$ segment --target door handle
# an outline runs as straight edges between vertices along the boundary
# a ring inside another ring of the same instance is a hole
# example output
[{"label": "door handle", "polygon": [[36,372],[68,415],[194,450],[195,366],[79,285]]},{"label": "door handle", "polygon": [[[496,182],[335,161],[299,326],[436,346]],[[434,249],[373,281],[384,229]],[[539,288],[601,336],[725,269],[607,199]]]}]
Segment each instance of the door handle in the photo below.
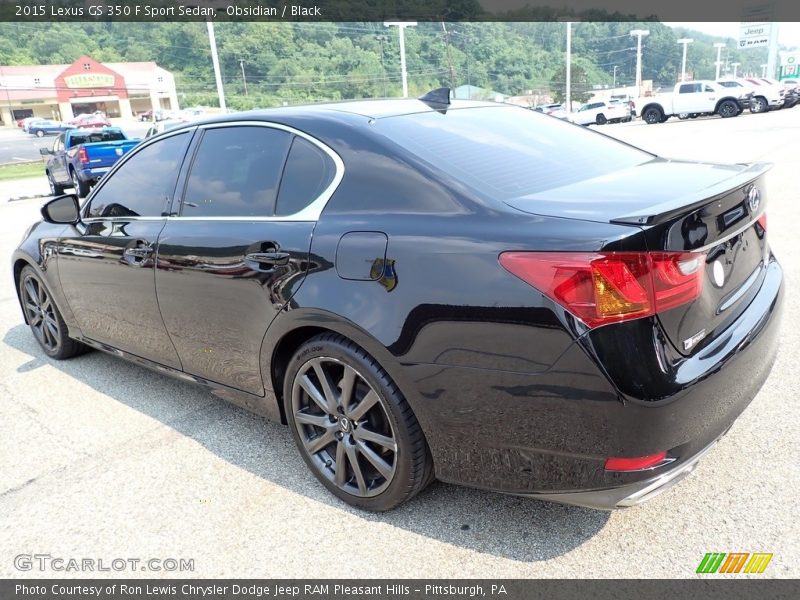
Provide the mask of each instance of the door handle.
[{"label": "door handle", "polygon": [[290,254],[286,252],[257,252],[255,253],[249,253],[245,255],[245,259],[252,262],[263,263],[274,265],[284,265],[289,264]]},{"label": "door handle", "polygon": [[138,259],[144,259],[150,256],[153,252],[153,247],[149,246],[126,248],[123,255],[133,258]]}]

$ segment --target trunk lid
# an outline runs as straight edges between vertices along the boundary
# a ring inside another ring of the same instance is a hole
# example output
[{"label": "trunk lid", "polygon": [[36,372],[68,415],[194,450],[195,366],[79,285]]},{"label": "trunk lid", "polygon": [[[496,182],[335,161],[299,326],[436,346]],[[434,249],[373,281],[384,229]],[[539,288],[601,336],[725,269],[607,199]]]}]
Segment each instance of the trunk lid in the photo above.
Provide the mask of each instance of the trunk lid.
[{"label": "trunk lid", "polygon": [[722,165],[682,162],[657,159],[639,166],[508,201],[509,206],[527,213],[626,225],[642,228],[647,251],[692,252],[702,256],[703,279],[701,294],[693,301],[657,314],[665,333],[677,350],[684,355],[693,354],[718,335],[745,310],[760,287],[768,254],[765,227],[759,220],[764,214],[766,200],[764,175],[771,165]]}]

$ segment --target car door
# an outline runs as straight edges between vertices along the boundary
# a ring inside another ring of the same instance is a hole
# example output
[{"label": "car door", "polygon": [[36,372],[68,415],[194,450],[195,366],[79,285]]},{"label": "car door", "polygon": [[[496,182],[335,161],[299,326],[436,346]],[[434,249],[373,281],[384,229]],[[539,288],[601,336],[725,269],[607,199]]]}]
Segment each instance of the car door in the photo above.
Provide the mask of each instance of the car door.
[{"label": "car door", "polygon": [[193,132],[182,131],[168,137],[144,144],[129,154],[112,173],[102,179],[82,210],[82,221],[59,240],[58,265],[62,289],[85,337],[179,370],[180,362],[161,318],[155,294],[155,256],[157,238],[165,223],[180,170]]},{"label": "car door", "polygon": [[264,395],[261,371],[261,348],[268,327],[299,286],[308,268],[311,237],[321,206],[330,195],[342,161],[329,149],[302,133],[270,123],[205,125],[186,174],[177,216],[169,218],[159,241],[156,277],[158,301],[167,328],[186,372],[251,394]]},{"label": "car door", "polygon": [[702,88],[702,84],[696,83],[684,83],[679,86],[678,93],[674,95],[673,102],[673,109],[676,114],[687,113],[702,112],[702,101],[701,96]]},{"label": "car door", "polygon": [[65,155],[64,140],[65,136],[63,133],[56,137],[51,150],[52,155],[48,162],[48,168],[54,180],[60,183],[67,182],[69,177],[65,167]]}]

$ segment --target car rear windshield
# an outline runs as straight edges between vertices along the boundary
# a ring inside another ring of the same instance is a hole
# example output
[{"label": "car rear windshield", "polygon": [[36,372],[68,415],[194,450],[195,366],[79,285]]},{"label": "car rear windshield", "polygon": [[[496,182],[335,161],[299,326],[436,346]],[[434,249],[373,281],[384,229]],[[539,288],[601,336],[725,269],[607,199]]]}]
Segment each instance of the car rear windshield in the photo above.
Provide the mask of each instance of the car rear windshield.
[{"label": "car rear windshield", "polygon": [[584,128],[534,111],[507,106],[450,110],[445,115],[438,112],[418,113],[379,120],[375,127],[392,140],[432,165],[490,198],[504,200],[536,193],[634,166],[651,160],[653,155]]},{"label": "car rear windshield", "polygon": [[85,134],[72,134],[71,137],[73,145],[101,142],[118,141],[125,140],[126,138],[122,132],[104,131],[99,132],[93,132]]}]

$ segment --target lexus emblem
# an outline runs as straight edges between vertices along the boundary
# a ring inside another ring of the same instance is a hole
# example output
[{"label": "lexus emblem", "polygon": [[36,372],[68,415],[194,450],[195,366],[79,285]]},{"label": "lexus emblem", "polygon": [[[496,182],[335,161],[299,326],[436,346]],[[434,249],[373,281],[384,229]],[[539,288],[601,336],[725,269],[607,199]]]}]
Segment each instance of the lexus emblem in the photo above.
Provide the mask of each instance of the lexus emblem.
[{"label": "lexus emblem", "polygon": [[724,285],[725,277],[724,267],[721,261],[718,260],[713,263],[712,272],[713,281],[716,286],[721,288]]},{"label": "lexus emblem", "polygon": [[760,191],[756,187],[752,187],[749,191],[747,195],[747,199],[748,203],[751,213],[755,213],[760,205]]}]

